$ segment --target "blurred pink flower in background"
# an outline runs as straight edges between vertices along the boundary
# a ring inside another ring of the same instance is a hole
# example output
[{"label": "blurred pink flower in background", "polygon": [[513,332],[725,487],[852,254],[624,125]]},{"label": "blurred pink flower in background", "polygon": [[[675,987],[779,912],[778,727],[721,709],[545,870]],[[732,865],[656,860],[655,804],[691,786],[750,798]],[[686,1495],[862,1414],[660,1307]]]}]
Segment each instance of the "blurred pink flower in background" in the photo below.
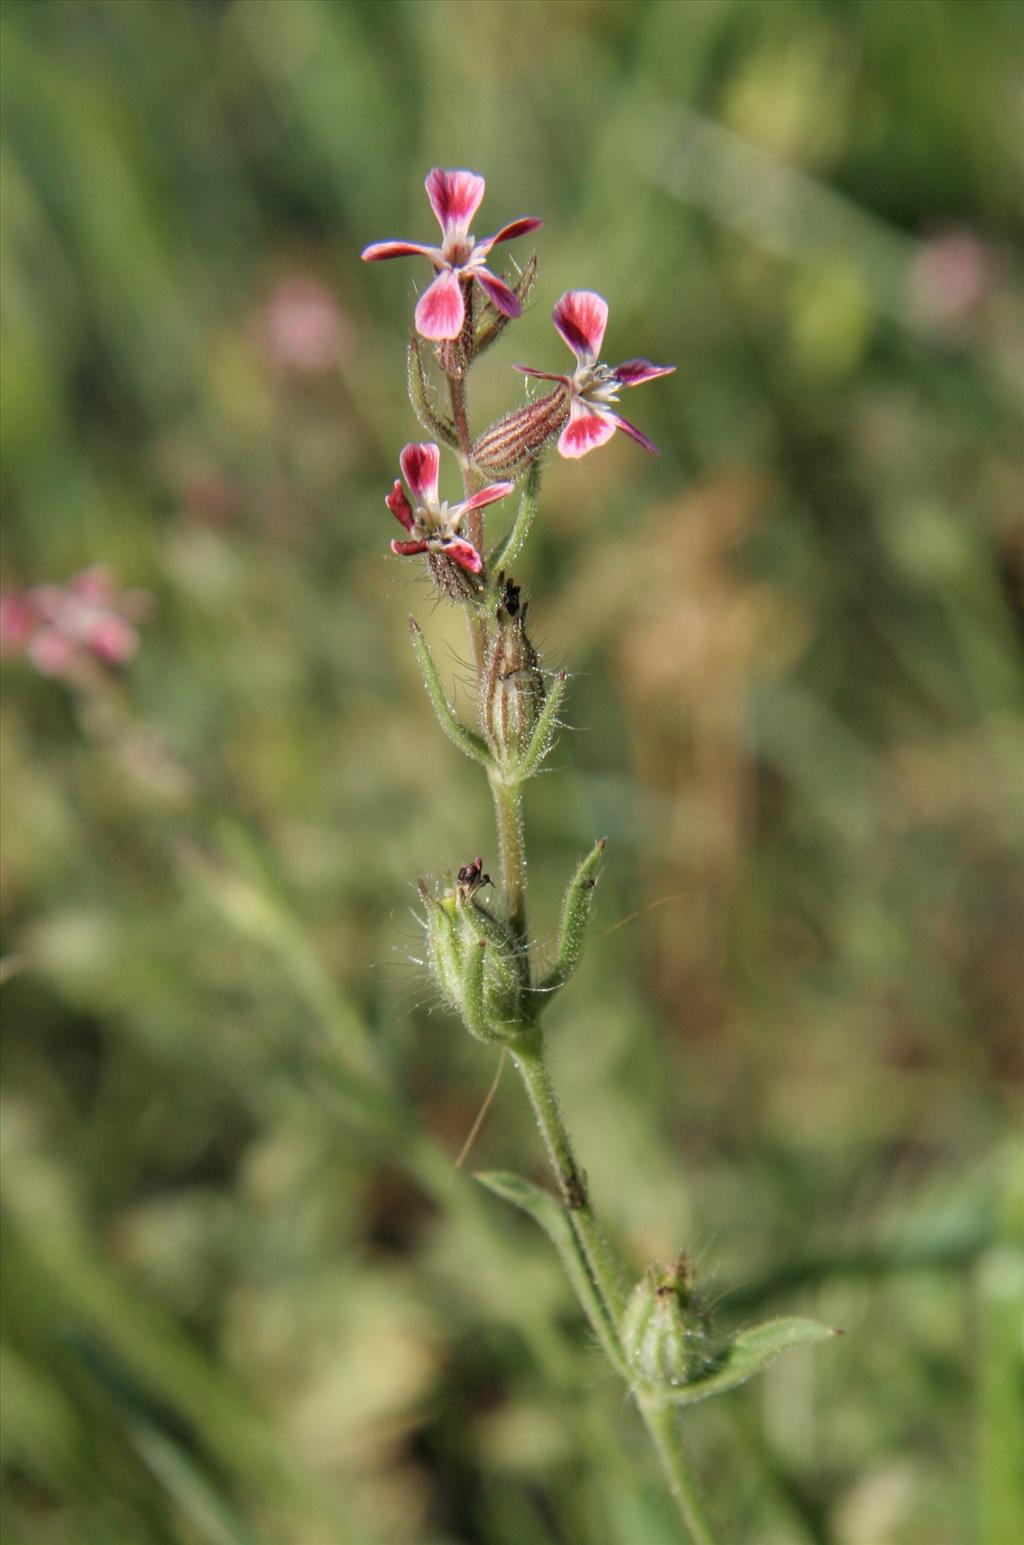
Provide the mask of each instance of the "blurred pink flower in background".
[{"label": "blurred pink flower in background", "polygon": [[320,375],[332,370],[349,353],[352,342],[352,328],[326,285],[312,276],[297,275],[281,281],[271,293],[262,314],[262,335],[266,351],[275,365],[298,374]]},{"label": "blurred pink flower in background", "polygon": [[916,316],[924,323],[940,327],[958,323],[976,309],[992,286],[996,268],[993,251],[967,227],[955,227],[925,238],[919,245],[911,266],[909,280],[912,306]]},{"label": "blurred pink flower in background", "polygon": [[72,577],[63,585],[50,584],[5,592],[0,598],[0,648],[5,653],[24,653],[41,675],[78,679],[92,662],[108,668],[123,665],[133,657],[139,644],[135,624],[151,612],[152,598],[146,591],[120,588],[112,572],[101,566],[94,566]]}]

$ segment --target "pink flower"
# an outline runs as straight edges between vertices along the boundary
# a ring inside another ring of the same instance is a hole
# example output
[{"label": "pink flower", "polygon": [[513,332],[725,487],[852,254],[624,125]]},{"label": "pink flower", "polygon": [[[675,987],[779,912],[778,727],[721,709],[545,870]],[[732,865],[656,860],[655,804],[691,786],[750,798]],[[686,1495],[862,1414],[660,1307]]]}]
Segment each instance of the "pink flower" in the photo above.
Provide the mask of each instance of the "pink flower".
[{"label": "pink flower", "polygon": [[426,178],[425,188],[443,233],[440,248],[397,240],[369,245],[361,254],[364,261],[379,261],[407,255],[421,255],[430,259],[438,275],[420,298],[415,311],[415,326],[421,335],[432,340],[451,340],[458,337],[466,317],[462,282],[476,281],[499,311],[513,320],[521,314],[521,304],[511,288],[485,265],[493,246],[530,232],[543,224],[539,219],[527,217],[516,220],[494,234],[477,242],[468,229],[484,196],[485,178],[466,170],[445,171],[435,167]]},{"label": "pink flower", "polygon": [[261,319],[264,345],[272,361],[283,369],[309,375],[323,374],[335,367],[351,348],[351,328],[326,286],[314,277],[295,275],[278,284],[271,295]]},{"label": "pink flower", "polygon": [[150,597],[140,590],[121,590],[108,570],[96,565],[61,585],[45,585],[5,594],[0,609],[0,642],[6,650],[22,650],[43,676],[72,676],[78,663],[89,658],[107,667],[124,664],[137,652],[138,636],[135,625],[150,609]]},{"label": "pink flower", "polygon": [[515,486],[510,481],[490,484],[460,503],[451,506],[440,501],[438,492],[439,448],[434,443],[405,445],[400,458],[401,471],[414,501],[411,505],[398,479],[386,500],[387,506],[412,536],[412,541],[393,540],[392,551],[403,556],[428,552],[447,556],[470,573],[479,574],[484,566],[476,548],[458,533],[460,524],[466,514],[507,496]]},{"label": "pink flower", "polygon": [[558,382],[567,390],[570,400],[569,419],[557,442],[561,456],[575,460],[611,439],[617,429],[621,429],[651,453],[658,454],[658,449],[642,432],[612,408],[620,390],[674,372],[675,366],[658,366],[645,359],[630,359],[615,367],[597,361],[608,320],[608,304],[595,292],[580,290],[564,293],[551,314],[558,331],[579,362],[572,376],[546,372],[519,365],[512,367],[527,375]]}]

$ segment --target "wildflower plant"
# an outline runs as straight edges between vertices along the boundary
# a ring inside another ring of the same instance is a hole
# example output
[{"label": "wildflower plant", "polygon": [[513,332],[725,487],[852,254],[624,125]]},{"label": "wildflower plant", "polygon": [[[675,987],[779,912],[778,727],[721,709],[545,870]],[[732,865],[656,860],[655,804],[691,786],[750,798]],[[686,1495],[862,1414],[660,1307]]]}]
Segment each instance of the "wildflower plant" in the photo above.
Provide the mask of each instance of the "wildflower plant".
[{"label": "wildflower plant", "polygon": [[[515,406],[476,437],[470,427],[467,379],[473,365],[520,315],[538,274],[535,256],[514,276],[502,277],[489,266],[495,246],[538,229],[537,218],[520,218],[479,242],[469,230],[486,190],[483,177],[465,170],[432,170],[425,181],[428,197],[443,232],[440,248],[401,241],[374,243],[361,254],[367,262],[415,254],[429,259],[437,274],[417,305],[406,359],[411,408],[432,440],[406,444],[399,457],[404,483],[397,479],[384,502],[408,534],[390,543],[395,554],[425,563],[439,595],[465,611],[475,674],[477,723],[463,723],[449,701],[425,634],[410,618],[413,649],[440,726],[455,746],[483,768],[492,792],[496,820],[499,884],[493,884],[480,856],[454,863],[439,885],[420,881],[431,970],[442,999],[475,1038],[504,1048],[524,1083],[555,1181],[554,1193],[509,1172],[488,1172],[477,1178],[494,1193],[531,1215],[557,1248],[591,1330],[629,1390],[648,1428],[689,1535],[701,1545],[715,1540],[714,1529],[681,1447],[677,1410],[736,1388],[789,1347],[826,1339],[836,1332],[811,1320],[783,1318],[743,1330],[731,1339],[717,1338],[689,1256],[648,1268],[635,1287],[600,1223],[546,1064],[543,1014],[581,963],[606,844],[603,837],[582,857],[564,891],[555,960],[546,967],[534,957],[527,920],[524,784],[538,772],[556,740],[567,684],[566,673],[547,674],[529,634],[527,601],[511,570],[537,515],[544,457],[551,447],[571,461],[601,448],[619,430],[656,455],[654,442],[617,411],[619,392],[669,374],[676,368],[636,357],[614,367],[599,360],[608,320],[608,303],[592,290],[564,292],[552,311],[556,329],[577,359],[572,375],[517,365],[512,368],[550,384],[550,390]],[[460,463],[466,497],[453,505],[438,498],[442,447]],[[519,491],[518,507],[498,541],[486,540],[484,510]]]}]

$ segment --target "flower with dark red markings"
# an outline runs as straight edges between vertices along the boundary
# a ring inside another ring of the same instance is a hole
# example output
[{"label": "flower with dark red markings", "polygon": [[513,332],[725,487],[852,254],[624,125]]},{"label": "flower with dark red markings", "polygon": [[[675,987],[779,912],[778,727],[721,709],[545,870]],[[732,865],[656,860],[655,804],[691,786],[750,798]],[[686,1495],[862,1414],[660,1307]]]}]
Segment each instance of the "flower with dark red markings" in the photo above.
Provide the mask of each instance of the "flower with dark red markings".
[{"label": "flower with dark red markings", "polygon": [[476,548],[460,534],[460,525],[466,515],[508,495],[515,488],[512,482],[498,482],[486,486],[459,503],[452,505],[440,501],[438,487],[440,451],[434,443],[413,443],[405,446],[400,457],[401,469],[413,501],[409,500],[400,480],[396,479],[392,491],[386,498],[387,506],[410,534],[410,540],[393,540],[390,547],[400,556],[427,553],[446,556],[471,574],[479,574],[483,567],[482,558]]},{"label": "flower with dark red markings", "polygon": [[521,303],[510,287],[485,265],[493,246],[513,239],[541,226],[541,220],[529,217],[519,219],[477,242],[468,229],[484,196],[485,178],[466,170],[447,171],[435,167],[426,178],[425,187],[442,232],[442,245],[438,247],[402,241],[375,242],[361,253],[364,261],[376,261],[411,255],[427,256],[438,275],[420,298],[415,311],[415,326],[421,335],[432,340],[454,340],[459,336],[465,319],[464,282],[477,282],[499,312],[515,320],[521,313]]},{"label": "flower with dark red markings", "polygon": [[617,429],[621,429],[651,453],[658,454],[658,449],[642,432],[612,408],[620,390],[674,372],[675,366],[658,366],[645,359],[632,359],[612,367],[598,360],[608,318],[608,304],[595,292],[580,290],[564,293],[551,314],[556,328],[579,361],[573,375],[555,374],[520,365],[512,367],[527,375],[560,383],[569,394],[569,418],[557,442],[561,456],[575,460],[611,439]]}]

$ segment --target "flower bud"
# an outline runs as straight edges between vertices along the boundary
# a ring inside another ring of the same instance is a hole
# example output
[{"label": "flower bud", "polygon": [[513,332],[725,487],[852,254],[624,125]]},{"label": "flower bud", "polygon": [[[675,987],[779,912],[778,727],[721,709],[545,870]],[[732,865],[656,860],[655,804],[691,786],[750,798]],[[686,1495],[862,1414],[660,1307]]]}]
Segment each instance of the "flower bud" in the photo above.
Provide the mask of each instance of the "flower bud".
[{"label": "flower bud", "polygon": [[497,626],[489,645],[481,684],[480,709],[482,727],[492,752],[502,766],[515,766],[529,747],[546,695],[539,658],[525,630],[527,603],[520,601],[520,588],[510,578],[505,580],[501,600],[496,611]]},{"label": "flower bud", "polygon": [[461,1012],[462,992],[462,949],[457,924],[457,915],[454,893],[449,892],[435,895],[425,880],[419,880],[419,890],[426,907],[426,925],[428,949],[428,961],[432,976],[446,1003],[457,1012]]},{"label": "flower bud", "polygon": [[[478,357],[493,344],[514,319],[498,309],[490,300],[485,308],[476,328],[474,343],[474,359]],[[520,304],[521,309],[525,309],[536,279],[537,269],[537,256],[533,254],[511,288]]]},{"label": "flower bud", "polygon": [[419,889],[426,906],[430,970],[446,1003],[460,1016],[469,1032],[482,1041],[492,1042],[514,1038],[523,1026],[522,1001],[526,984],[522,954],[504,924],[477,900],[478,892],[492,881],[483,871],[482,860],[478,858],[459,869],[456,881],[435,895],[422,880]]},{"label": "flower bud", "polygon": [[524,406],[500,419],[483,432],[472,448],[471,459],[476,468],[487,475],[516,476],[562,429],[568,420],[570,400],[568,391],[560,385],[556,390],[528,402]]},{"label": "flower bud", "polygon": [[622,1334],[624,1349],[631,1368],[645,1384],[677,1387],[688,1383],[705,1371],[711,1359],[708,1311],[694,1291],[695,1274],[692,1261],[683,1254],[675,1263],[661,1267],[652,1264],[632,1293],[623,1317]]}]

